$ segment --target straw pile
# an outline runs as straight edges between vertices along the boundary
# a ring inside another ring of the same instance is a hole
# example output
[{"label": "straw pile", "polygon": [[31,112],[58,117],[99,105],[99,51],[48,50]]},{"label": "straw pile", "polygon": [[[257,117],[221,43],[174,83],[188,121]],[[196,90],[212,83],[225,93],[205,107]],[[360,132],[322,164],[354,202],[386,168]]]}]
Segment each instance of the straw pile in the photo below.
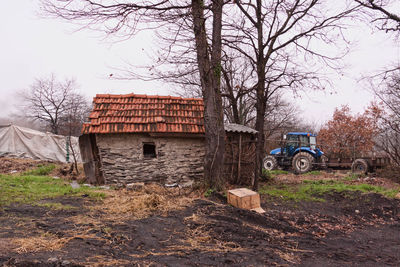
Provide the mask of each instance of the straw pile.
[{"label": "straw pile", "polygon": [[125,190],[113,191],[109,191],[108,195],[101,205],[96,206],[95,209],[99,209],[114,218],[128,218],[126,217],[137,219],[145,218],[155,214],[160,214],[165,215],[172,210],[180,210],[188,207],[197,196],[191,191],[177,188],[165,188],[157,184],[150,184],[137,191],[129,191]]}]

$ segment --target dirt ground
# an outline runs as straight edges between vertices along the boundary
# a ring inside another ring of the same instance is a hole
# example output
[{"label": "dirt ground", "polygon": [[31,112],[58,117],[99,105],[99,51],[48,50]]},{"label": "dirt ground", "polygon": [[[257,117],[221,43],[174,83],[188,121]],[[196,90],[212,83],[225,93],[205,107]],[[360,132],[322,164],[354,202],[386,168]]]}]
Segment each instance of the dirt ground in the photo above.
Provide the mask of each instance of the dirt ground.
[{"label": "dirt ground", "polygon": [[[139,191],[109,190],[109,197],[102,202],[90,200],[86,197],[66,197],[44,201],[55,201],[74,207],[66,210],[53,210],[42,206],[22,205],[12,205],[0,210],[0,266],[274,266],[400,266],[400,200],[386,198],[377,194],[362,194],[358,192],[333,193],[325,195],[326,202],[288,202],[262,195],[262,206],[267,213],[259,214],[226,205],[225,198],[219,194],[214,194],[207,198],[197,196],[191,191],[150,187]],[[300,178],[292,175],[283,175],[276,182],[292,183]],[[376,177],[374,182],[380,183],[380,179]]]}]

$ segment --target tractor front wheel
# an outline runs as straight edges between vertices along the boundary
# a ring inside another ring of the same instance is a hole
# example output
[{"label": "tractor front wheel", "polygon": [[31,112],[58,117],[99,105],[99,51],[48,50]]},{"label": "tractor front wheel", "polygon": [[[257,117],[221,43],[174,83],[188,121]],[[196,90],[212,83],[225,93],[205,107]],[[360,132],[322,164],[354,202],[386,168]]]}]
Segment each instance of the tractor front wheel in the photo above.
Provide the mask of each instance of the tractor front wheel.
[{"label": "tractor front wheel", "polygon": [[310,154],[306,152],[301,152],[297,154],[296,154],[293,159],[292,162],[292,166],[295,172],[301,174],[308,172],[312,169],[315,158]]},{"label": "tractor front wheel", "polygon": [[264,169],[268,170],[269,171],[270,171],[277,168],[278,164],[276,158],[274,156],[268,155],[270,156],[266,156],[263,161],[263,165]]}]

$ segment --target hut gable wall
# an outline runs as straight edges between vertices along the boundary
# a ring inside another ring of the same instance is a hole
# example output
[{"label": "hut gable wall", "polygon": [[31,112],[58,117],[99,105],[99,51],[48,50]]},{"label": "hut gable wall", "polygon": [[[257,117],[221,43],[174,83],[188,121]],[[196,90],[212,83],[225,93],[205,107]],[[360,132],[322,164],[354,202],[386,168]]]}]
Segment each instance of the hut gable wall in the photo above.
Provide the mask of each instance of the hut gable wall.
[{"label": "hut gable wall", "polygon": [[[153,137],[147,134],[97,134],[97,144],[102,164],[102,171],[106,184],[126,184],[136,182],[151,182],[172,183],[179,182],[180,184],[195,180],[201,179],[203,175],[204,153],[204,138],[178,137]],[[143,150],[144,144],[155,144],[156,158],[145,157]]]}]

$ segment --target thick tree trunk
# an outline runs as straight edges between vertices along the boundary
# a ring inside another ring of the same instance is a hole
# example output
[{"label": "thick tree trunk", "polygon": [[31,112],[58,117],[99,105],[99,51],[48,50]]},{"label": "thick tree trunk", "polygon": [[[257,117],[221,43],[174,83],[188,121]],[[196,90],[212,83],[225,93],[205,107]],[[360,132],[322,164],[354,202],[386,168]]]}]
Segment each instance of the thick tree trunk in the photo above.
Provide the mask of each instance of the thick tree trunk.
[{"label": "thick tree trunk", "polygon": [[256,148],[255,163],[255,171],[254,176],[253,189],[257,191],[258,189],[258,180],[261,175],[263,158],[264,156],[264,145],[265,141],[264,132],[264,120],[266,105],[264,97],[264,82],[258,86],[257,93],[257,104],[256,124],[255,129],[258,131],[257,136]]},{"label": "thick tree trunk", "polygon": [[211,56],[209,52],[205,24],[203,0],[192,0],[192,12],[193,18],[196,49],[204,102],[205,107],[204,116],[206,140],[206,150],[204,172],[204,177],[207,185],[218,190],[222,189],[224,185],[223,173],[224,163],[225,134],[223,120],[223,114],[222,101],[220,89],[221,69],[221,39],[222,17],[222,10],[223,0],[217,0],[213,1],[212,9],[213,15],[213,30],[212,35]]},{"label": "thick tree trunk", "polygon": [[258,81],[256,90],[257,94],[256,105],[256,112],[257,110],[256,119],[257,141],[256,146],[255,165],[253,189],[257,191],[259,178],[261,176],[263,156],[264,156],[264,144],[265,140],[264,135],[264,120],[266,107],[265,80],[266,75],[265,70],[264,46],[263,39],[263,27],[262,20],[263,22],[262,14],[261,10],[262,10],[261,0],[257,0],[257,7],[256,11],[257,23],[258,43],[257,44],[258,48],[257,63],[257,71]]}]

